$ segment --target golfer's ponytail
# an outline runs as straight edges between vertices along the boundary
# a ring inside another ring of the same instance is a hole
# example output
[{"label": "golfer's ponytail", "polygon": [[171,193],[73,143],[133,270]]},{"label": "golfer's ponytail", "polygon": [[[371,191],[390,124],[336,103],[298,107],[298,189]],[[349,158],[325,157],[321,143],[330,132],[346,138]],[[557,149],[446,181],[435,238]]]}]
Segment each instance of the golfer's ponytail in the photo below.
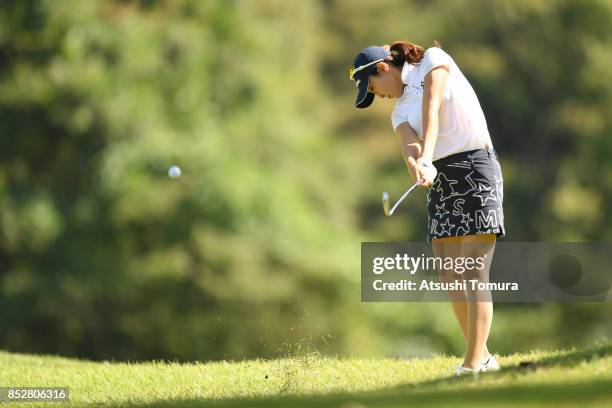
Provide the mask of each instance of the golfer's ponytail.
[{"label": "golfer's ponytail", "polygon": [[[406,61],[413,65],[420,62],[423,57],[425,50],[423,47],[406,41],[396,41],[389,45],[383,46],[390,51],[393,57],[392,64],[398,66],[402,66]],[[440,43],[436,40],[433,45],[438,48],[441,48]]]}]

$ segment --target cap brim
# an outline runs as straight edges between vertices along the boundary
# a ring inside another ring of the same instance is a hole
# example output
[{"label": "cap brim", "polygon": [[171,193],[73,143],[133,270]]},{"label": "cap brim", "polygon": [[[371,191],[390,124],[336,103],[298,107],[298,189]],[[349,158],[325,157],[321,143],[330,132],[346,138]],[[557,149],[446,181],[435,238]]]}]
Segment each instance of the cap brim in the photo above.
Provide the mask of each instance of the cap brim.
[{"label": "cap brim", "polygon": [[361,80],[358,86],[358,91],[355,103],[355,107],[360,108],[366,108],[371,105],[374,99],[375,95],[376,94],[368,92],[368,82],[369,76]]}]

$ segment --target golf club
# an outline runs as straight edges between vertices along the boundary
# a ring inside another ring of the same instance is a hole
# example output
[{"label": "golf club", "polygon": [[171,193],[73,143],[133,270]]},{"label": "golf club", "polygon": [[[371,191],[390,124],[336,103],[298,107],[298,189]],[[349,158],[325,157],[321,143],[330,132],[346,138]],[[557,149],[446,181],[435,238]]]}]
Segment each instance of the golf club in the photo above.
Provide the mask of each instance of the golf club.
[{"label": "golf club", "polygon": [[386,216],[391,216],[394,212],[398,205],[422,182],[419,179],[415,184],[410,187],[393,206],[390,210],[389,208],[390,204],[390,198],[388,192],[383,192],[382,199],[383,209]]}]

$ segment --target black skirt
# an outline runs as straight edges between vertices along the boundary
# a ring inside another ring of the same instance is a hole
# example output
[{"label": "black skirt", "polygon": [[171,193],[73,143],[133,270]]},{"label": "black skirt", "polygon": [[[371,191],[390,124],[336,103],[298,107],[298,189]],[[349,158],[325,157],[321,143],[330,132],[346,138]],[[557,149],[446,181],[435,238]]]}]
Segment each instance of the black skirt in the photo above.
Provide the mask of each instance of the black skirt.
[{"label": "black skirt", "polygon": [[503,178],[497,153],[492,147],[461,152],[433,161],[438,173],[432,185],[427,191],[428,224],[427,241],[430,242],[438,238],[493,233],[500,237],[505,235],[503,207]]}]

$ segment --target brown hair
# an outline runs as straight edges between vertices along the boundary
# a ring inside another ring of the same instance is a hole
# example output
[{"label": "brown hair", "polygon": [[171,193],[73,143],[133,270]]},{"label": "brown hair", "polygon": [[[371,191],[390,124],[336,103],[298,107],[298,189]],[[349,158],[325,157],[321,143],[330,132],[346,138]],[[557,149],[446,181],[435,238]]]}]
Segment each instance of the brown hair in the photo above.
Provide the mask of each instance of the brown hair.
[{"label": "brown hair", "polygon": [[[396,66],[402,67],[406,61],[411,64],[419,63],[422,60],[425,50],[422,46],[406,41],[395,41],[390,45],[386,43],[383,47],[391,52],[393,59],[389,62]],[[434,47],[441,48],[440,44],[436,39],[434,42]]]}]

